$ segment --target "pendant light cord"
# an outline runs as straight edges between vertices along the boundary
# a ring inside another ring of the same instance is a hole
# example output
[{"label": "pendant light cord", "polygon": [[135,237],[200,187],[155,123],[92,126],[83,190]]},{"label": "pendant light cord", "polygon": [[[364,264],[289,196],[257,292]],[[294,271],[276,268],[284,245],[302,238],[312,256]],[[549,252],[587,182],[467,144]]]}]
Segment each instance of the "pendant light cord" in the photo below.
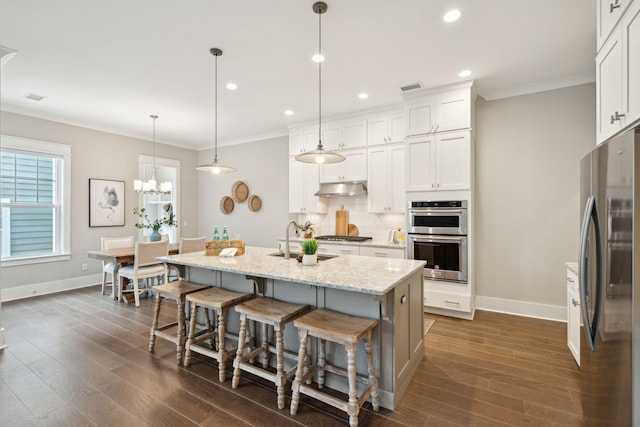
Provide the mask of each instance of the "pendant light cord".
[{"label": "pendant light cord", "polygon": [[318,64],[319,64],[318,69],[319,69],[318,74],[319,96],[319,111],[318,115],[319,119],[318,136],[319,140],[318,149],[323,149],[321,138],[322,105],[322,74],[321,70],[322,64],[322,30],[321,19],[322,13],[318,13],[319,21],[319,35],[318,42],[319,46],[318,59],[319,59]]},{"label": "pendant light cord", "polygon": [[215,60],[214,61],[214,104],[214,163],[218,163],[217,142],[217,129],[218,125],[217,120],[218,122],[217,115],[218,95],[217,91],[218,81],[218,55],[214,55]]}]

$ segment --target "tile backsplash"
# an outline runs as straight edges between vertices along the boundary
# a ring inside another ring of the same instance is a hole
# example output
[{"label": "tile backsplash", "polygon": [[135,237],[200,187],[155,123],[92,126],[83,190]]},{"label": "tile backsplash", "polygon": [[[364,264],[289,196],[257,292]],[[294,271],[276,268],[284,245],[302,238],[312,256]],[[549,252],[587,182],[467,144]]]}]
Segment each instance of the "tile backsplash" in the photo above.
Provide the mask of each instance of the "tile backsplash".
[{"label": "tile backsplash", "polygon": [[297,222],[303,223],[310,220],[315,226],[316,235],[331,235],[335,234],[335,212],[342,207],[349,212],[349,223],[358,226],[360,236],[369,236],[376,240],[386,240],[388,230],[396,228],[406,229],[406,214],[373,214],[367,212],[367,197],[330,197],[328,200],[328,214],[298,214]]}]

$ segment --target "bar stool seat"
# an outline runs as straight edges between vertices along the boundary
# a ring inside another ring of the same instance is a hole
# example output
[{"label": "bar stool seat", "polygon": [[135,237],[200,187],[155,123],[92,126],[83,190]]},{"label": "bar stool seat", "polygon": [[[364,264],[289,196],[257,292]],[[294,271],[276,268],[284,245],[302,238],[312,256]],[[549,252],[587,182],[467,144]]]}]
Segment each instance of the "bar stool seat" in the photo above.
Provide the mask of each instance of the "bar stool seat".
[{"label": "bar stool seat", "polygon": [[[226,360],[236,352],[236,348],[226,349],[226,338],[237,338],[226,333],[226,317],[229,308],[253,298],[252,294],[239,293],[219,288],[212,287],[202,291],[190,294],[185,298],[191,305],[191,319],[195,319],[190,324],[185,353],[184,366],[190,366],[192,351],[218,360],[219,381],[224,382],[226,378]],[[208,325],[208,329],[196,332],[196,321],[199,307],[203,308],[208,320],[208,309],[214,310],[217,318],[215,331]],[[215,342],[215,350],[199,344],[212,338]]]},{"label": "bar stool seat", "polygon": [[[298,356],[298,365],[292,387],[293,392],[290,413],[294,416],[298,409],[300,394],[304,394],[326,403],[348,413],[350,427],[358,426],[358,415],[361,407],[371,395],[374,412],[379,410],[378,382],[373,361],[372,342],[372,331],[378,325],[378,320],[361,318],[324,309],[318,309],[295,320],[294,325],[299,329],[300,344]],[[348,378],[349,387],[348,396],[348,401],[343,401],[320,390],[324,387],[325,370]],[[326,360],[326,340],[344,345],[347,352],[347,371],[329,364]],[[368,364],[368,378],[357,376],[355,362],[357,345],[360,340],[364,340]],[[316,366],[305,372],[305,366],[304,362],[307,357],[307,344],[309,335],[318,338],[320,342],[318,347],[319,353]],[[358,399],[357,392],[357,380],[368,385]],[[318,389],[305,383],[313,377],[317,373]]]},{"label": "bar stool seat", "polygon": [[[240,315],[240,324],[239,343],[236,356],[234,360],[234,370],[232,384],[232,388],[238,388],[241,370],[245,371],[274,382],[277,388],[277,403],[279,409],[283,409],[285,401],[284,394],[284,385],[295,374],[296,366],[292,367],[288,372],[284,372],[284,356],[296,360],[298,356],[294,353],[284,351],[283,334],[284,326],[305,313],[309,310],[309,306],[290,303],[269,298],[260,297],[235,306],[234,308]],[[245,337],[248,327],[248,320],[260,322],[262,327],[262,342],[260,346],[244,355]],[[269,357],[271,353],[276,354],[276,373],[269,371]],[[275,347],[269,344],[268,337],[268,325],[273,327],[275,338]],[[262,367],[254,366],[251,362],[259,353],[262,357]]]},{"label": "bar stool seat", "polygon": [[[160,337],[176,344],[177,360],[177,364],[181,363],[186,338],[185,317],[185,297],[190,294],[207,288],[207,286],[184,281],[174,281],[151,287],[151,290],[156,294],[156,298],[154,310],[154,316],[150,333],[149,350],[151,353],[154,349],[156,337]],[[158,326],[161,307],[163,298],[176,300],[177,304],[177,321],[162,326]],[[177,326],[177,331],[174,335],[166,330]]]}]

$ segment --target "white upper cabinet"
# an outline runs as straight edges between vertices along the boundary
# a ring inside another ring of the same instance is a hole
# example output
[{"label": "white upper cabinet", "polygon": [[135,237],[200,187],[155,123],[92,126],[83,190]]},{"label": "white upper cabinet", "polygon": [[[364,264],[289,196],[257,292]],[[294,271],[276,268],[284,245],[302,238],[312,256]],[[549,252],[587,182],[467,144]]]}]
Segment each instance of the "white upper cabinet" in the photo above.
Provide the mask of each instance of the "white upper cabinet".
[{"label": "white upper cabinet", "polygon": [[405,200],[405,148],[404,144],[391,144],[393,145],[371,147],[368,151],[368,166],[369,171],[368,186],[368,211],[372,213],[404,213],[406,209]]},{"label": "white upper cabinet", "polygon": [[607,38],[611,33],[613,29],[620,19],[631,2],[630,0],[596,0],[597,4],[597,49],[599,52]]},{"label": "white upper cabinet", "polygon": [[[328,123],[322,126],[322,143],[324,148],[329,151],[333,151],[342,148],[343,140],[343,129],[341,123]],[[317,141],[316,144],[312,149],[315,149],[317,146]],[[317,127],[315,133],[317,135]]]},{"label": "white upper cabinet", "polygon": [[471,131],[461,131],[434,135],[408,141],[406,144],[407,178],[406,191],[431,191],[454,190],[466,190],[471,188],[470,177],[471,165],[470,161],[471,145]]},{"label": "white upper cabinet", "polygon": [[327,213],[328,208],[326,202],[323,198],[313,195],[319,190],[319,166],[315,164],[309,164],[300,162],[291,156],[289,166],[289,213]]},{"label": "white upper cabinet", "polygon": [[345,161],[337,163],[326,164],[320,165],[320,182],[326,183],[333,182],[363,181],[367,179],[367,162],[366,149],[357,149],[355,150],[347,150],[339,152],[345,157]]},{"label": "white upper cabinet", "polygon": [[405,134],[405,123],[404,114],[401,112],[392,113],[370,117],[368,120],[368,144],[370,146],[390,143],[401,142],[404,140]]},{"label": "white upper cabinet", "polygon": [[359,148],[367,146],[367,120],[362,119],[360,120],[345,122],[343,125],[343,137],[340,149]]},{"label": "white upper cabinet", "polygon": [[597,90],[596,94],[597,134],[597,144],[601,143],[620,132],[640,119],[640,1],[631,2],[627,0],[624,5],[628,6],[619,23],[611,32],[596,57],[596,74]]},{"label": "white upper cabinet", "polygon": [[405,106],[406,137],[416,136],[428,134],[455,130],[468,129],[472,127],[472,104],[475,100],[472,83],[467,83],[462,85],[451,86],[448,90],[440,90],[434,93],[430,91],[420,92],[420,95],[412,94]]}]

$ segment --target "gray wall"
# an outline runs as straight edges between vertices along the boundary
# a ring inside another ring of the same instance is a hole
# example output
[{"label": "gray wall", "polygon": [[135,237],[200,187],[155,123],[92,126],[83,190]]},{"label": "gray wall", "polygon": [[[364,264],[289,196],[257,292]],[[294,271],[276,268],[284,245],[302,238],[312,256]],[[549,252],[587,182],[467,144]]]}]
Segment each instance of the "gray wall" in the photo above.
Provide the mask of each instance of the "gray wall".
[{"label": "gray wall", "polygon": [[568,88],[488,102],[478,98],[476,105],[476,167],[477,201],[476,292],[477,296],[560,306],[566,304],[565,268],[564,261],[577,261],[580,216],[579,195],[579,160],[595,146],[595,83]]},{"label": "gray wall", "polygon": [[[138,231],[134,226],[137,219],[131,210],[138,205],[138,195],[133,190],[133,180],[138,178],[138,154],[153,155],[153,146],[151,142],[11,113],[2,112],[2,132],[6,135],[68,144],[72,146],[71,231],[72,260],[31,265],[0,268],[0,280],[3,289],[27,285],[95,275],[102,272],[101,262],[87,259],[86,251],[100,248],[100,237],[111,236],[137,235]],[[89,178],[125,180],[125,204],[126,214],[124,227],[110,227],[88,228],[88,182]],[[179,160],[181,164],[180,191],[180,221],[188,220],[189,227],[180,227],[179,233],[186,238],[196,235],[198,219],[197,178],[195,169],[198,152],[157,143],[157,156]],[[82,271],[82,263],[88,263],[88,271]]]},{"label": "gray wall", "polygon": [[[199,172],[199,233],[212,238],[213,229],[217,224],[222,234],[222,227],[226,225],[231,236],[237,234],[250,246],[277,247],[277,238],[284,236],[284,230],[289,219],[288,208],[288,136],[244,144],[218,148],[219,161],[237,169],[234,173],[215,175]],[[227,215],[223,214],[220,208],[220,201],[225,196],[231,196],[231,190],[234,183],[240,180],[248,184],[250,195],[255,194],[262,198],[263,205],[260,211],[252,212],[248,209],[247,202],[235,204],[233,212]],[[200,152],[200,164],[213,162],[213,149]]]}]

